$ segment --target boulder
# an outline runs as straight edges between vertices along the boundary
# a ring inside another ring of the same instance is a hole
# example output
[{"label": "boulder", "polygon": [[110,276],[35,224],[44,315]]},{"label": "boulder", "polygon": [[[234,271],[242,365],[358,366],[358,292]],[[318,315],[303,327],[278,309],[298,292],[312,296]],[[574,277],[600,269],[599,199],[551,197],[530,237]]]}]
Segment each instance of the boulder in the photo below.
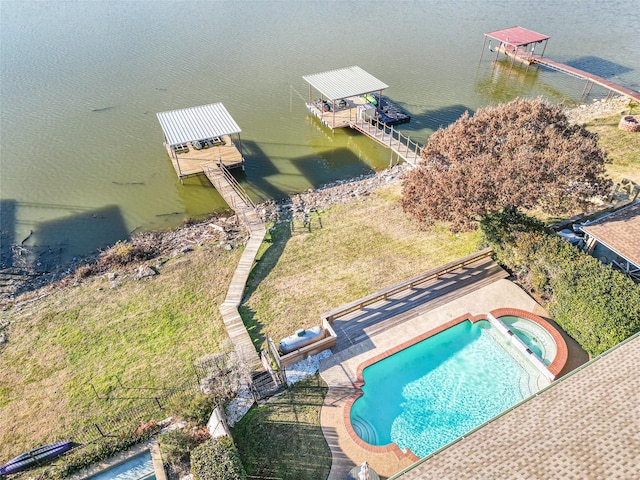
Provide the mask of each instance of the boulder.
[{"label": "boulder", "polygon": [[141,265],[138,269],[136,276],[137,279],[139,279],[151,277],[156,275],[157,273],[154,269],[147,265]]}]

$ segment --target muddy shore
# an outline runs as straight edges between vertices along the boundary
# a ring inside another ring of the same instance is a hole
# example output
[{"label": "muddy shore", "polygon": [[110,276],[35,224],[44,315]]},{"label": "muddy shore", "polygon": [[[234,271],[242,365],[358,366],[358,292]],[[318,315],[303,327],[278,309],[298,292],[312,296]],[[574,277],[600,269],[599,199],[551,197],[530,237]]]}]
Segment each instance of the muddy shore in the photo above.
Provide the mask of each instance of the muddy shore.
[{"label": "muddy shore", "polygon": [[[44,261],[37,267],[28,262],[33,253],[20,243],[8,246],[6,254],[12,256],[11,267],[0,269],[0,309],[6,309],[15,304],[46,294],[50,289],[74,283],[91,274],[103,274],[116,267],[125,268],[121,264],[123,259],[116,254],[118,245],[89,257],[79,259],[69,264],[61,265]],[[183,226],[172,230],[138,233],[126,242],[131,253],[130,268],[136,268],[142,263],[151,264],[158,259],[184,254],[204,242],[216,242],[220,248],[233,248],[246,242],[247,235],[235,216],[216,216],[197,223],[189,222]],[[303,216],[314,210],[326,208],[367,196],[383,186],[400,183],[402,175],[408,169],[404,164],[387,170],[329,184],[277,201],[268,201],[258,206],[265,222],[275,222]],[[594,119],[628,112],[628,99],[616,98],[607,101],[599,100],[567,110],[567,117],[571,122],[580,124]]]}]

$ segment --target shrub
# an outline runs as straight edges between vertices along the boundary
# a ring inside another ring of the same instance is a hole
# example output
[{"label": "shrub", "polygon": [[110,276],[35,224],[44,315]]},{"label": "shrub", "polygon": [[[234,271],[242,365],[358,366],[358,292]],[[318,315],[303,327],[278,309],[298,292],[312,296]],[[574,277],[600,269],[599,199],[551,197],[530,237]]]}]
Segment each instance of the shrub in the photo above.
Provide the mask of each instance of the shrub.
[{"label": "shrub", "polygon": [[100,256],[98,263],[102,269],[120,266],[124,266],[134,261],[142,261],[154,258],[159,254],[158,244],[160,236],[160,232],[153,232],[137,237],[131,241],[119,241]]},{"label": "shrub", "polygon": [[166,463],[174,465],[188,460],[190,451],[194,449],[198,443],[198,439],[182,429],[176,429],[163,434],[158,437],[159,443],[163,456],[166,460]]},{"label": "shrub", "polygon": [[192,451],[191,456],[191,466],[194,480],[246,480],[246,473],[243,467],[237,450],[231,439],[227,437],[218,437],[207,441]]},{"label": "shrub", "polygon": [[640,287],[620,272],[616,271],[574,247],[535,220],[525,218],[524,214],[516,214],[512,211],[504,211],[486,217],[481,224],[485,239],[494,249],[497,259],[517,276],[523,287],[536,294],[544,302],[558,325],[573,338],[592,356],[600,354],[640,330]]},{"label": "shrub", "polygon": [[178,413],[182,418],[188,422],[194,423],[199,426],[205,426],[209,420],[210,416],[216,405],[213,397],[199,392],[188,398],[178,409]]},{"label": "shrub", "polygon": [[580,259],[566,265],[561,274],[552,281],[553,301],[550,306],[550,311],[557,323],[566,331],[592,356],[596,356],[619,343],[640,330],[640,287],[627,277],[587,255],[583,255]]}]

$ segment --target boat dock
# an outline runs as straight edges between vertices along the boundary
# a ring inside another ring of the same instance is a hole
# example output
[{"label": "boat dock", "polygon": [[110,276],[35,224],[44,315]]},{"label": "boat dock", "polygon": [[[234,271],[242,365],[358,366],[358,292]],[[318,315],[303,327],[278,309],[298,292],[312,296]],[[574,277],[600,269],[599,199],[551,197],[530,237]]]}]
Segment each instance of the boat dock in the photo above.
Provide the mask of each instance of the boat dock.
[{"label": "boat dock", "polygon": [[[250,235],[228,289],[225,300],[218,308],[230,339],[240,360],[256,372],[263,370],[261,360],[246,329],[238,310],[247,280],[258,251],[266,233],[266,228],[253,202],[231,173],[229,168],[244,168],[244,159],[241,152],[240,129],[236,123],[221,103],[159,113],[157,116],[163,130],[167,151],[178,176],[181,180],[185,177],[204,174],[232,209],[247,229]],[[233,139],[234,134],[237,138],[237,146]]]},{"label": "boat dock", "polygon": [[239,149],[232,140],[230,135],[224,135],[207,141],[194,141],[183,144],[181,148],[176,149],[170,145],[166,144],[167,151],[178,176],[181,180],[188,177],[201,174],[208,168],[214,167],[220,164],[224,166],[228,169],[243,167],[244,161],[242,154]]},{"label": "boat dock", "polygon": [[[528,65],[541,65],[551,69],[586,81],[582,96],[589,94],[594,84],[604,87],[611,92],[626,96],[632,100],[640,102],[640,92],[621,85],[596,75],[544,57],[548,36],[519,27],[509,28],[485,34],[485,41],[483,45],[483,54],[487,38],[490,38],[489,45],[490,50],[496,52],[496,60],[501,53],[511,58],[511,68],[515,61]],[[540,54],[535,53],[536,46],[544,42],[544,46]],[[499,43],[493,47],[490,40],[495,40]]]},{"label": "boat dock", "polygon": [[530,63],[542,65],[546,67],[587,81],[583,92],[584,96],[590,93],[593,84],[599,85],[613,92],[629,97],[635,101],[640,102],[640,92],[631,89],[620,85],[598,76],[582,70],[552,60],[535,54],[531,54],[529,59]]},{"label": "boat dock", "polygon": [[164,145],[180,180],[186,177],[202,174],[206,168],[214,168],[221,164],[228,169],[233,168],[244,168],[244,161],[240,136],[241,130],[222,103],[212,104],[158,113],[157,117],[161,125],[165,137]]},{"label": "boat dock", "polygon": [[[382,91],[388,86],[359,67],[353,66],[336,70],[303,76],[309,85],[309,99],[306,105],[309,111],[327,127],[333,130],[337,128],[351,128],[360,132],[387,148],[409,164],[415,166],[420,155],[420,146],[392,127],[396,125],[409,122],[411,118],[409,114],[383,96]],[[312,88],[320,92],[320,98],[312,102]]]}]

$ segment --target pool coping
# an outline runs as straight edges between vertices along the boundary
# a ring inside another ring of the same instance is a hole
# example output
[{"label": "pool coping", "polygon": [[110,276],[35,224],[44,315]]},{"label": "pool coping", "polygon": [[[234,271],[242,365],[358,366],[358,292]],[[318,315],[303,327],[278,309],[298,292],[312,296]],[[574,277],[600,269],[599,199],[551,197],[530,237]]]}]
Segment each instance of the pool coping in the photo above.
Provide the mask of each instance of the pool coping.
[{"label": "pool coping", "polygon": [[[363,442],[355,440],[347,431],[345,417],[345,403],[359,392],[357,371],[360,364],[381,353],[397,349],[398,345],[446,328],[457,321],[475,316],[486,318],[488,312],[503,314],[518,312],[525,318],[529,318],[529,313],[549,319],[548,312],[515,283],[506,279],[499,279],[426,311],[422,311],[399,324],[394,322],[389,328],[378,328],[362,337],[361,341],[327,358],[320,363],[320,374],[329,387],[320,413],[322,430],[332,452],[332,465],[328,480],[342,480],[353,466],[366,461],[381,476],[390,476],[414,463],[412,456],[393,446],[366,448]],[[500,308],[506,304],[514,307],[509,309]],[[553,329],[557,328],[553,322],[549,322]]]},{"label": "pool coping", "polygon": [[[399,459],[405,457],[414,462],[421,459],[408,448],[402,449],[394,442],[384,445],[373,445],[360,438],[353,428],[350,417],[351,409],[355,401],[363,395],[362,387],[365,383],[363,373],[366,368],[422,341],[461,323],[468,320],[472,323],[487,319],[487,314],[480,314],[474,315],[466,313],[382,352],[360,363],[357,369],[357,380],[352,383],[356,391],[346,401],[343,408],[343,418],[346,429],[352,440],[363,449],[376,453],[394,453]],[[568,358],[568,349],[565,341],[557,330],[548,322],[541,317],[531,312],[515,308],[500,308],[487,312],[497,318],[504,316],[517,316],[534,322],[544,328],[552,337],[556,344],[556,354],[553,361],[547,368],[553,375],[555,379],[564,366]]]}]

